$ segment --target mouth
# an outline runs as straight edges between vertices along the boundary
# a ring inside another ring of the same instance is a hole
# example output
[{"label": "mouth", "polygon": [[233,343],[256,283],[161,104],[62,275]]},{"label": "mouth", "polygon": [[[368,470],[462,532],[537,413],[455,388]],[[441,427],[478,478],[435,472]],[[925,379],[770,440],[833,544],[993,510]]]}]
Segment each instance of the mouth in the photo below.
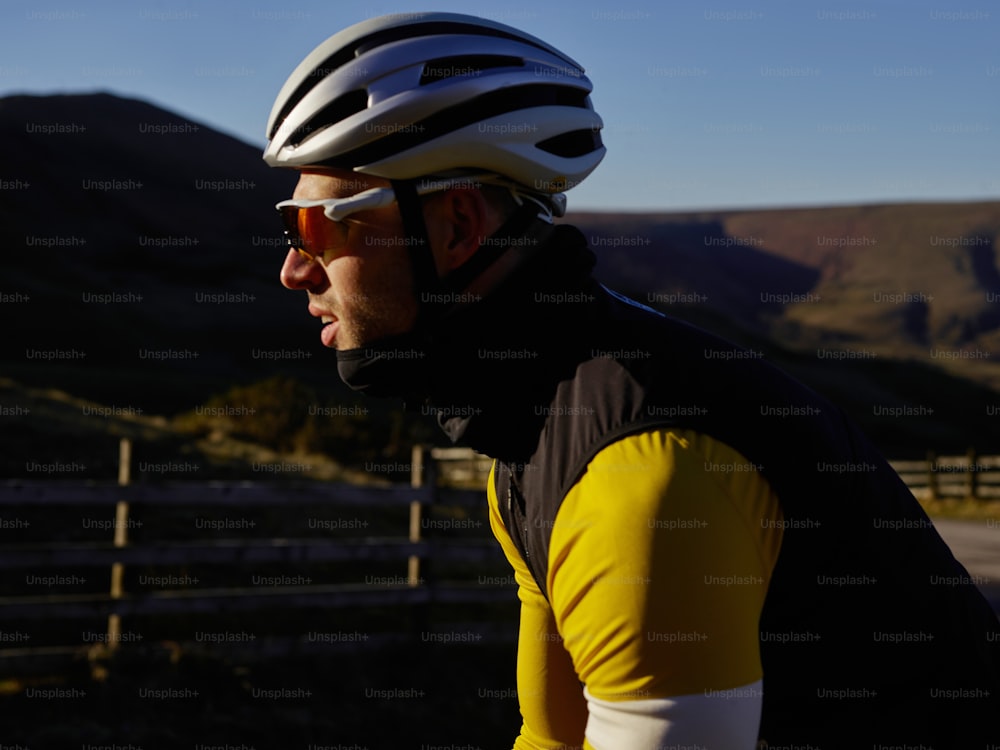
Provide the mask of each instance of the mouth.
[{"label": "mouth", "polygon": [[337,331],[339,328],[339,321],[335,319],[328,321],[323,320],[325,324],[321,331],[320,336],[323,345],[329,348],[336,348],[336,339]]},{"label": "mouth", "polygon": [[314,307],[311,304],[308,309],[311,316],[319,318],[323,325],[320,335],[321,341],[323,345],[329,348],[335,348],[336,342],[336,335],[339,328],[339,319],[331,313]]}]

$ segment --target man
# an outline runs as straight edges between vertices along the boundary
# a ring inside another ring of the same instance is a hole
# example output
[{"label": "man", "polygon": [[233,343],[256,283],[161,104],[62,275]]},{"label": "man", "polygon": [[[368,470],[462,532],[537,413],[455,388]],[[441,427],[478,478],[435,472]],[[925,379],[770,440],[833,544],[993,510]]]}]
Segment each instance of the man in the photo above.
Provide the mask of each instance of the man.
[{"label": "man", "polygon": [[277,97],[268,125],[267,163],[302,172],[292,200],[280,204],[292,245],[280,274],[286,287],[308,292],[309,312],[322,321],[321,341],[336,350],[339,375],[352,389],[435,407],[446,434],[496,458],[487,493],[493,529],[515,571],[522,606],[517,670],[523,725],[514,748],[588,747],[603,750],[639,748],[866,747],[978,747],[1000,738],[997,620],[898,477],[838,409],[743,349],[622,298],[590,277],[593,257],[577,229],[551,223],[564,210],[562,192],[586,177],[605,155],[588,80],[579,64],[542,41],[502,24],[450,13],[373,18],[324,41],[292,74]]}]

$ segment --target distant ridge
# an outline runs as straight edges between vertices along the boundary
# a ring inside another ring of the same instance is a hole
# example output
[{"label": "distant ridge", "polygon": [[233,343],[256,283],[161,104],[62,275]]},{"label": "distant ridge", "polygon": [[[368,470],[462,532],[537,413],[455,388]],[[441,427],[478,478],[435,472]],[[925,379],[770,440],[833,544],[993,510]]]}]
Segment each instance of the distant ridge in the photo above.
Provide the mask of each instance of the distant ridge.
[{"label": "distant ridge", "polygon": [[[602,271],[611,281],[637,289],[653,280],[667,291],[709,298],[699,303],[751,323],[758,330],[780,335],[789,344],[788,329],[793,326],[812,330],[805,339],[862,343],[899,356],[918,356],[931,348],[994,347],[1000,322],[1000,273],[997,268],[996,243],[1000,233],[1000,202],[865,205],[844,207],[633,215],[580,213],[569,218],[583,229],[601,252]],[[615,238],[627,240],[616,249]]]}]

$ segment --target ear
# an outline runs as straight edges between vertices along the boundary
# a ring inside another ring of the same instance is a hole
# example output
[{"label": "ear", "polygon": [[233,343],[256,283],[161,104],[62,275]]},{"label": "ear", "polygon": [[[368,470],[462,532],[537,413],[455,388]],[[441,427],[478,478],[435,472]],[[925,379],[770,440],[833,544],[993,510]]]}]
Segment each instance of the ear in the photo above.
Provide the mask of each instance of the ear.
[{"label": "ear", "polygon": [[427,232],[439,274],[444,275],[464,264],[475,253],[486,236],[492,233],[490,206],[479,189],[461,187],[444,191],[425,204],[425,220]]}]

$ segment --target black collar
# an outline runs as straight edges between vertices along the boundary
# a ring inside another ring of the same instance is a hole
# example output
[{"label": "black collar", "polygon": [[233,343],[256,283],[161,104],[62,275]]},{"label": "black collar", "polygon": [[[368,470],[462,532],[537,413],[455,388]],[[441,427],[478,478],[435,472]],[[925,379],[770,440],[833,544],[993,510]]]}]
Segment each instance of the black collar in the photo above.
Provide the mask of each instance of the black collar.
[{"label": "black collar", "polygon": [[462,442],[483,453],[506,460],[521,460],[531,456],[549,404],[560,380],[572,377],[575,367],[590,353],[586,341],[600,296],[596,282],[589,276],[595,261],[583,235],[573,226],[546,227],[545,242],[495,289],[476,302],[464,306],[437,321],[432,328],[388,339],[358,350],[338,351],[338,371],[348,386],[371,395],[402,397],[410,410],[434,411],[443,430],[455,442]]},{"label": "black collar", "polygon": [[533,451],[549,405],[559,381],[572,377],[577,364],[589,355],[588,336],[599,296],[590,272],[595,259],[580,231],[564,224],[556,228],[548,242],[502,286],[450,322],[437,336],[426,403],[438,412],[438,423],[453,442],[462,442],[487,455],[513,461],[526,460]]}]

